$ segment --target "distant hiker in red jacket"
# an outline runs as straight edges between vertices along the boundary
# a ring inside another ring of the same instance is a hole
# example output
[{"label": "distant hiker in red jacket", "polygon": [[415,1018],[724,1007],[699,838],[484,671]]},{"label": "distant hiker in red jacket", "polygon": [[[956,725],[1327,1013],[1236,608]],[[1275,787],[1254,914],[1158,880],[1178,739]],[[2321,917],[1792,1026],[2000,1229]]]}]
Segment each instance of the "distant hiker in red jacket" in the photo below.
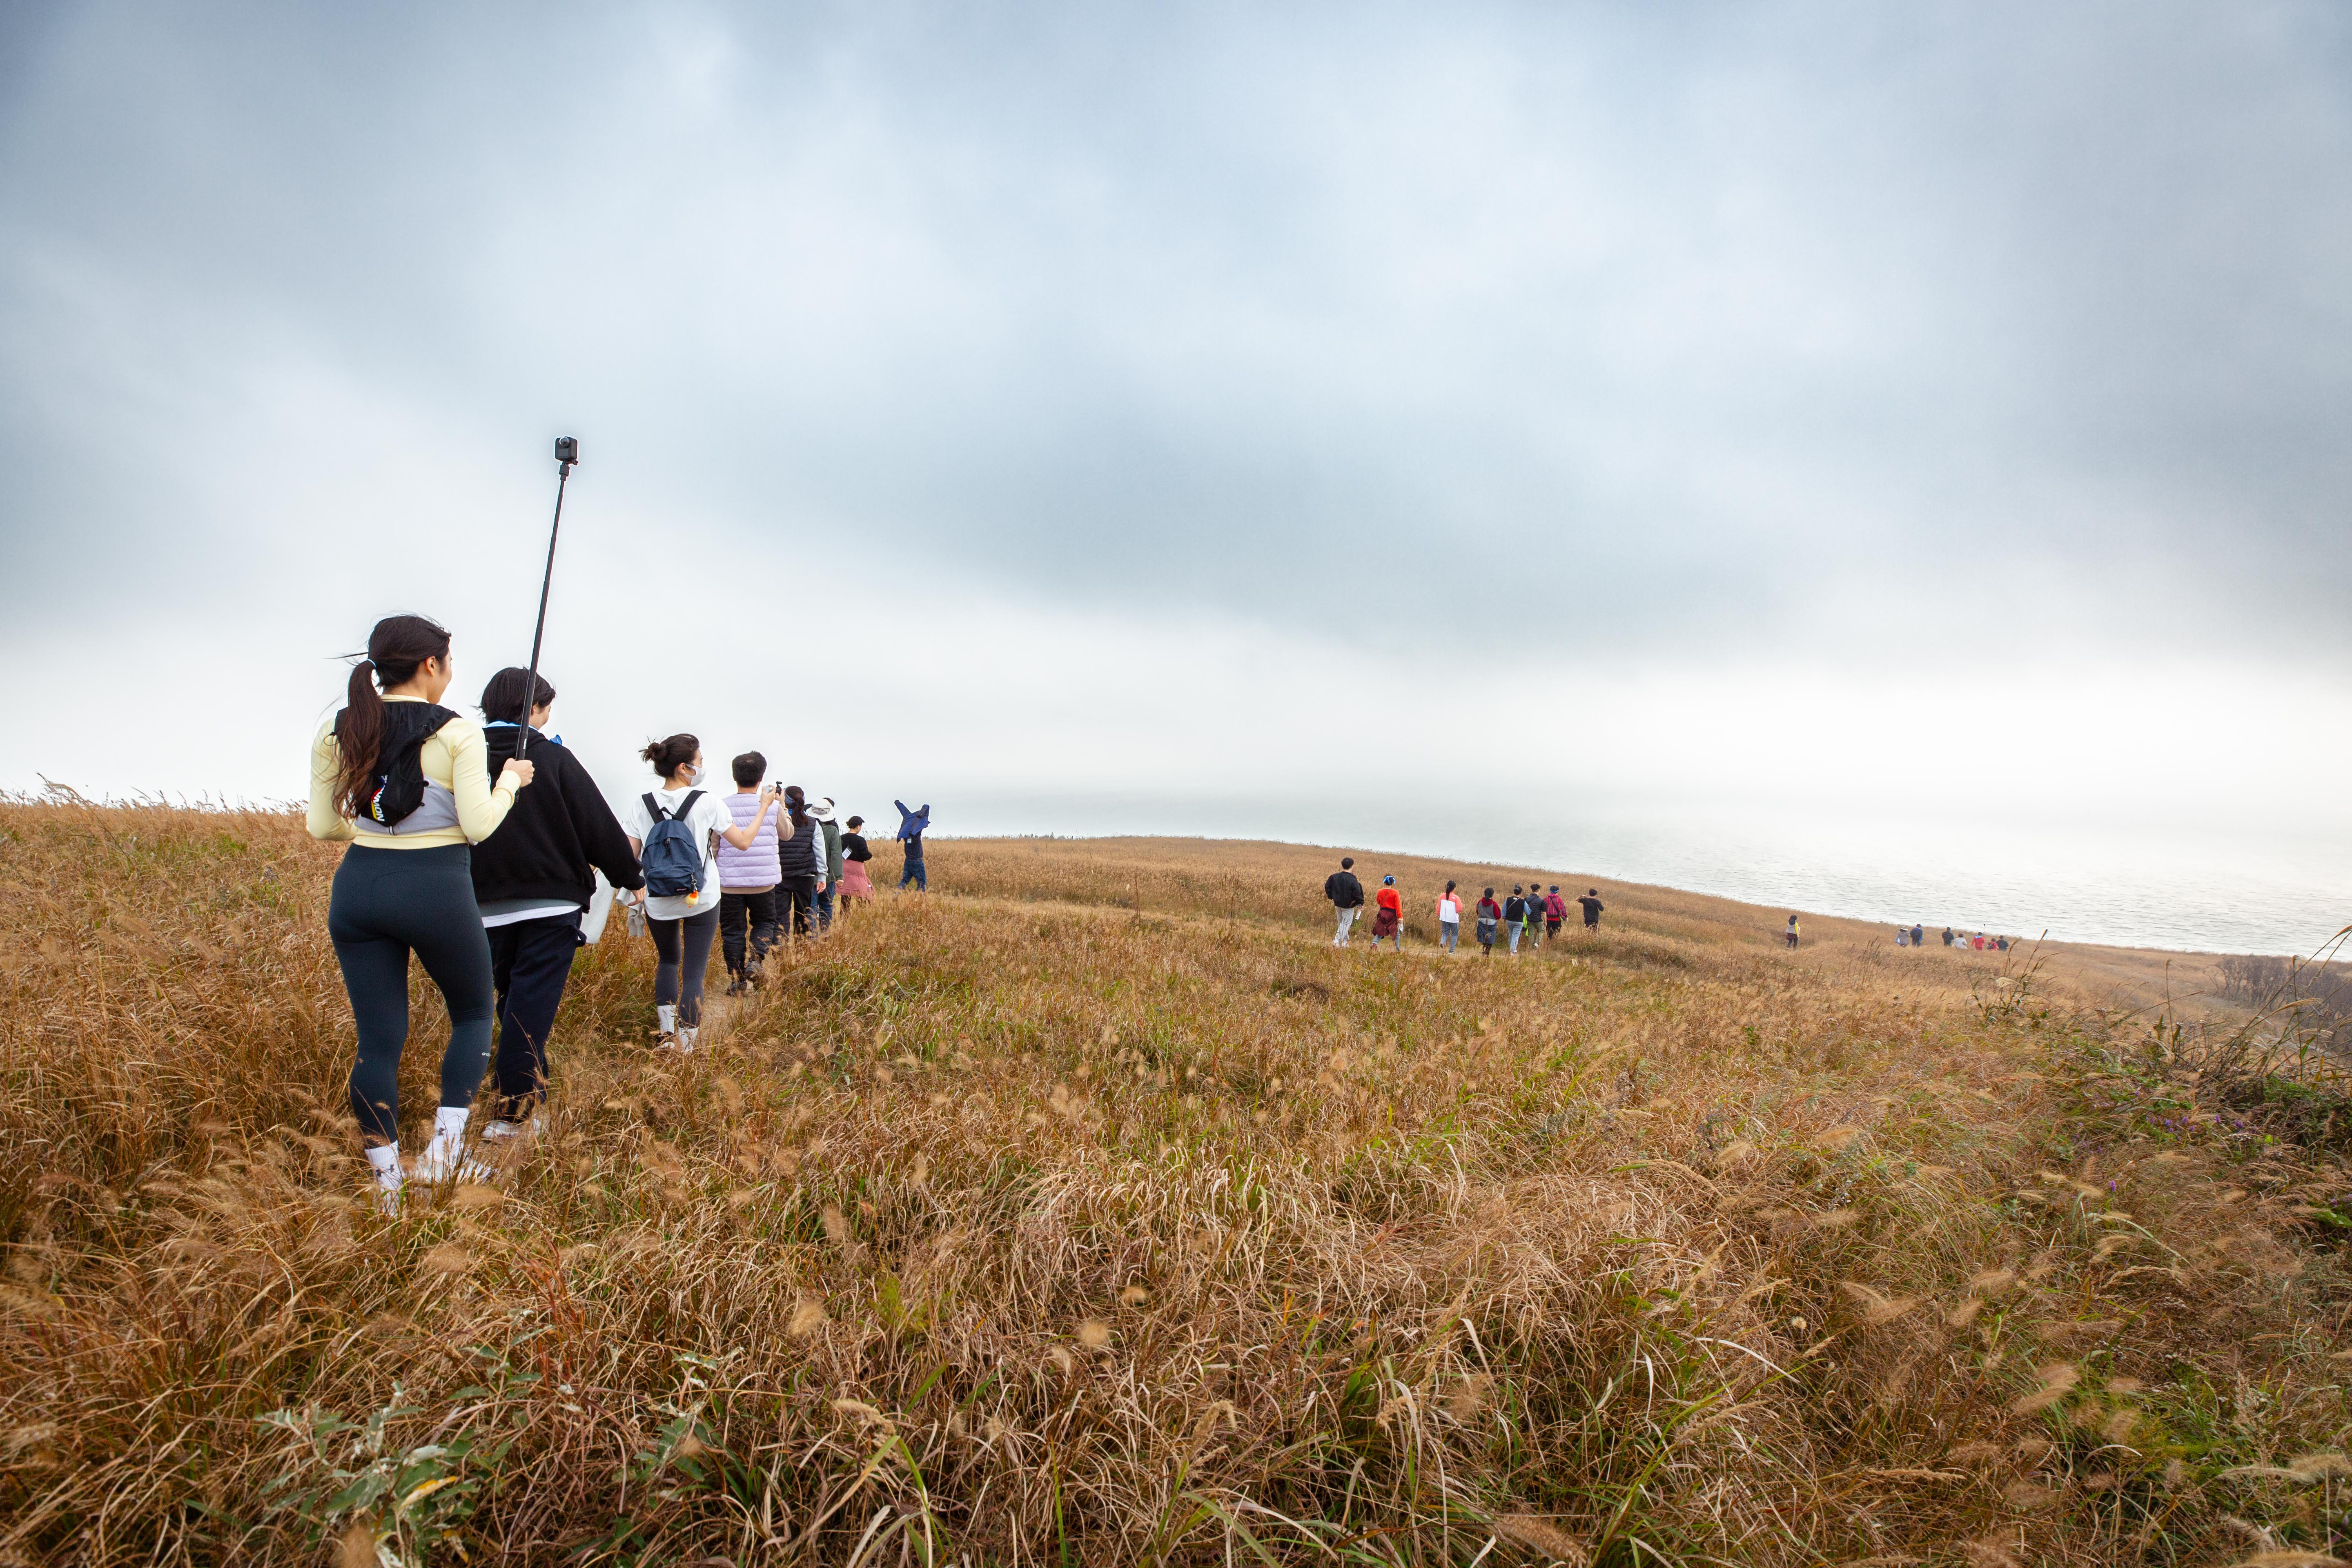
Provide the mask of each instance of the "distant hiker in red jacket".
[{"label": "distant hiker in red jacket", "polygon": [[1402,952],[1402,897],[1392,874],[1385,877],[1375,896],[1376,914],[1372,931],[1374,951],[1384,937],[1391,940],[1395,951]]}]

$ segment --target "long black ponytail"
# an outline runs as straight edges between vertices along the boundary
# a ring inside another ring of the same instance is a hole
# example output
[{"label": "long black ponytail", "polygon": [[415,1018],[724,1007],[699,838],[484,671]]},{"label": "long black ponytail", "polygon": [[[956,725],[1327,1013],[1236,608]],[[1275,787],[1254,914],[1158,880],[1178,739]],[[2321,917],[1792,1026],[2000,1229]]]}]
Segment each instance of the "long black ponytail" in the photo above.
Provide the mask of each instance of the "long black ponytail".
[{"label": "long black ponytail", "polygon": [[448,658],[451,633],[428,617],[401,614],[380,620],[371,633],[366,653],[352,668],[347,689],[347,706],[337,717],[335,731],[341,759],[336,789],[336,809],[347,818],[359,816],[373,782],[385,729],[385,707],[379,691],[408,682],[427,658]]}]

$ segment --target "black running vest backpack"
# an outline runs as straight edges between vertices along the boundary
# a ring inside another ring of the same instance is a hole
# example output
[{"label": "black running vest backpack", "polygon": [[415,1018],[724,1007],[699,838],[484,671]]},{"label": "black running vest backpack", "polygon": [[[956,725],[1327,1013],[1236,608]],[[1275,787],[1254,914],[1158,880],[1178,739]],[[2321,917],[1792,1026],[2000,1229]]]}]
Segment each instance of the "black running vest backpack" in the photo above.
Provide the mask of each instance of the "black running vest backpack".
[{"label": "black running vest backpack", "polygon": [[[360,816],[382,826],[391,827],[415,812],[423,801],[426,784],[421,769],[421,747],[425,741],[459,714],[435,704],[403,701],[385,704],[383,734],[369,784],[359,803]],[[337,714],[335,729],[339,745],[349,709]]]}]

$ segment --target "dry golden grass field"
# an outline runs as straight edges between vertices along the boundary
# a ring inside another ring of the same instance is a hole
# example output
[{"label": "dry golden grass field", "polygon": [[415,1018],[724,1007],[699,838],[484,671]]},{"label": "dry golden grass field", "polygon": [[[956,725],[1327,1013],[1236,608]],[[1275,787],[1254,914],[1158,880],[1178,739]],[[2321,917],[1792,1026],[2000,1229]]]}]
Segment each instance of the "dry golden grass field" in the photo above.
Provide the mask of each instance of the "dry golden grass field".
[{"label": "dry golden grass field", "polygon": [[[2202,1007],[2197,962],[2084,950],[2050,957],[1896,951],[1880,928],[1809,918],[1804,949],[1779,946],[1780,911],[1604,883],[1605,929],[1514,959],[1434,955],[1428,906],[1446,874],[1476,888],[1510,873],[1358,853],[1406,885],[1416,928],[1403,955],[1329,946],[1319,849],[1156,840],[936,841],[929,897],[890,898],[772,961],[763,991],[726,1009],[690,1059],[649,1052],[651,946],[614,934],[583,954],[557,1034],[551,1123],[490,1184],[413,1189],[399,1218],[374,1213],[341,1100],[352,1036],[322,915],[337,850],[305,839],[297,816],[0,804],[0,1563],[1655,1564],[2325,1563],[2346,1535],[2352,1100],[2280,1023]],[[429,1119],[441,1019],[420,980],[403,1104]]]}]

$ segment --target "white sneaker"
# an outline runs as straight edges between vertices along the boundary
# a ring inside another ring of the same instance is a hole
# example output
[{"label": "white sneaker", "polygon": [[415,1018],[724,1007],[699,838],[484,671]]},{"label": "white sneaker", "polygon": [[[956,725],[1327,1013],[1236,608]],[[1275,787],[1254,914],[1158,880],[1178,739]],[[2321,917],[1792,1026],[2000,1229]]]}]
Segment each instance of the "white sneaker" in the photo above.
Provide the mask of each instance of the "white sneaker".
[{"label": "white sneaker", "polygon": [[461,1143],[436,1135],[419,1158],[415,1173],[418,1179],[430,1183],[441,1183],[453,1179],[474,1183],[487,1183],[499,1174],[495,1168],[466,1153]]},{"label": "white sneaker", "polygon": [[374,1197],[380,1211],[388,1216],[396,1216],[400,1212],[404,1177],[397,1143],[369,1147],[364,1152],[374,1175]]},{"label": "white sneaker", "polygon": [[482,1142],[500,1142],[512,1141],[527,1136],[536,1138],[545,1131],[544,1117],[534,1116],[526,1123],[517,1123],[502,1120],[494,1120],[485,1124],[478,1135]]}]

